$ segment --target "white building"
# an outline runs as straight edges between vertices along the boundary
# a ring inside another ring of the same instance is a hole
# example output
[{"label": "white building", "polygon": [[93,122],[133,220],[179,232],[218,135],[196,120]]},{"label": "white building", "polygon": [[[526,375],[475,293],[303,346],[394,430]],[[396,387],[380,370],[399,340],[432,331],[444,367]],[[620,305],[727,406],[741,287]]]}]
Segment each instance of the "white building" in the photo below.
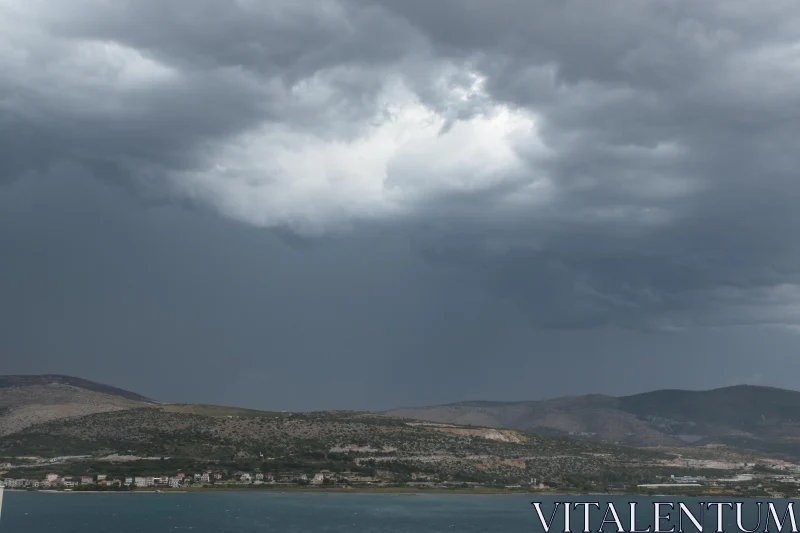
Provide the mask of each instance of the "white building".
[{"label": "white building", "polygon": [[48,474],[47,474],[45,479],[50,482],[54,482],[58,481],[59,477],[58,474],[52,473]]},{"label": "white building", "polygon": [[728,483],[736,483],[746,481],[752,481],[754,477],[752,474],[739,474],[729,478],[719,478],[714,481]]}]

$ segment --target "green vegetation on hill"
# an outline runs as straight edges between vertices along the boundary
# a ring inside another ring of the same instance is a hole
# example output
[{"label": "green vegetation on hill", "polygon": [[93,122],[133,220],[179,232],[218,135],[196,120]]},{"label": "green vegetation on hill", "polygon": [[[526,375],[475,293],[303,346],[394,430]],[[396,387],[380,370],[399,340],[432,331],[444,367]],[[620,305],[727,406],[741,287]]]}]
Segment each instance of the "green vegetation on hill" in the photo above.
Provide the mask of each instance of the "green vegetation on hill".
[{"label": "green vegetation on hill", "polygon": [[396,482],[410,481],[419,477],[447,481],[511,484],[528,483],[532,477],[554,484],[578,485],[615,479],[647,479],[651,462],[665,456],[653,452],[519,432],[428,426],[373,414],[338,412],[302,413],[263,413],[259,416],[207,415],[215,410],[202,409],[205,415],[177,412],[171,408],[144,408],[102,413],[37,425],[0,439],[0,456],[34,455],[48,457],[68,455],[91,455],[94,459],[74,465],[75,469],[98,468],[99,460],[112,454],[142,457],[165,457],[164,461],[104,461],[108,468],[133,475],[139,472],[157,473],[208,465],[216,468],[300,472],[327,470],[333,472],[356,472]]},{"label": "green vegetation on hill", "polygon": [[[101,472],[117,477],[170,475],[177,472],[220,471],[224,472],[255,471],[279,473],[291,483],[318,470],[360,481],[402,484],[407,482],[528,486],[533,478],[552,487],[582,491],[625,487],[667,479],[672,475],[712,474],[723,478],[725,472],[756,461],[759,451],[800,457],[800,428],[794,414],[800,411],[800,393],[764,387],[733,387],[711,391],[662,391],[620,398],[598,395],[561,398],[539,402],[464,402],[450,405],[397,410],[384,414],[338,411],[302,413],[270,412],[212,405],[156,404],[136,394],[72,377],[50,376],[0,376],[0,451],[1,463],[12,463],[10,476],[38,479],[52,469],[63,475],[90,475]],[[740,450],[697,446],[709,443],[728,444]],[[29,457],[53,458],[53,464]]]},{"label": "green vegetation on hill", "polygon": [[279,412],[271,412],[249,409],[233,407],[199,404],[169,404],[161,407],[166,412],[193,414],[196,415],[214,417],[234,416],[241,417],[253,417],[276,416],[280,414]]}]

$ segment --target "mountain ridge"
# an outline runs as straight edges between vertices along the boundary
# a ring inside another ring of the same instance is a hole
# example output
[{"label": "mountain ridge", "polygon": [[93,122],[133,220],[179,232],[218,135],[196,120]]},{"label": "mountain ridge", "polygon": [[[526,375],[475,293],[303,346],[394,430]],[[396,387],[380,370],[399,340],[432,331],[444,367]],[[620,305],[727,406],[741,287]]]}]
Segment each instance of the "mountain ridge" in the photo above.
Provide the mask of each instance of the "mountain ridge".
[{"label": "mountain ridge", "polygon": [[[0,376],[0,455],[14,478],[40,478],[56,467],[64,476],[106,471],[115,475],[161,475],[170,472],[215,470],[277,472],[285,479],[296,479],[306,472],[323,470],[373,483],[475,483],[496,486],[523,486],[538,479],[553,487],[587,491],[598,485],[648,483],[661,480],[669,473],[728,475],[729,471],[782,456],[800,458],[800,426],[791,423],[800,409],[800,392],[771,388],[744,388],[687,395],[678,390],[620,398],[598,395],[578,396],[531,402],[471,402],[428,408],[429,413],[457,421],[419,423],[426,417],[350,411],[279,412],[210,405],[145,402],[130,400],[144,396],[77,378],[50,374],[29,376]],[[681,432],[692,423],[715,435],[725,435],[733,423],[740,440],[728,449],[692,447]],[[733,411],[713,416],[691,418],[698,400],[714,407],[733,405]],[[751,427],[778,429],[754,447],[759,435],[752,435]],[[794,439],[780,441],[780,436],[795,428]],[[753,409],[744,413],[740,406],[753,403]],[[779,416],[769,415],[770,406]],[[639,416],[624,409],[641,411]],[[746,424],[736,424],[744,416]]]},{"label": "mountain ridge", "polygon": [[[593,394],[524,401],[505,401],[471,400],[441,405],[392,409],[374,414],[388,417],[493,429],[504,429],[590,440],[602,443],[641,447],[663,446],[678,447],[719,444],[766,453],[800,457],[800,391],[757,385],[733,385],[706,390],[664,389],[624,396]],[[0,376],[0,435],[7,435],[37,424],[100,413],[144,407],[161,407],[170,411],[217,416],[259,416],[260,410],[219,406],[161,403],[133,392],[76,377],[57,374]]]},{"label": "mountain ridge", "polygon": [[156,406],[157,402],[133,392],[76,377],[57,374],[44,374],[40,375],[0,375],[0,436],[11,434],[42,423],[99,413],[129,409],[144,406]]},{"label": "mountain ridge", "polygon": [[800,391],[757,385],[733,385],[706,390],[663,389],[624,396],[599,395],[567,396],[544,400],[496,403],[471,401],[384,411],[386,415],[442,423],[451,423],[565,435],[599,441],[637,446],[675,446],[723,444],[768,452],[777,452],[800,456]]},{"label": "mountain ridge", "polygon": [[537,400],[489,400],[485,399],[477,400],[463,400],[438,404],[406,405],[380,411],[381,412],[388,412],[400,409],[420,409],[430,407],[461,406],[491,406],[529,404],[574,398],[587,398],[591,397],[598,398],[630,398],[657,393],[667,393],[671,392],[682,393],[705,393],[733,389],[745,389],[750,388],[794,392],[800,394],[798,390],[763,385],[743,384],[736,384],[708,389],[688,389],[672,388],[658,389],[625,395],[616,395],[600,393],[576,394],[550,397]]},{"label": "mountain ridge", "polygon": [[73,376],[58,374],[17,374],[15,375],[0,375],[0,389],[17,386],[46,385],[55,383],[84,389],[120,397],[130,400],[147,403],[158,403],[156,401],[139,394],[120,388],[85,379]]}]

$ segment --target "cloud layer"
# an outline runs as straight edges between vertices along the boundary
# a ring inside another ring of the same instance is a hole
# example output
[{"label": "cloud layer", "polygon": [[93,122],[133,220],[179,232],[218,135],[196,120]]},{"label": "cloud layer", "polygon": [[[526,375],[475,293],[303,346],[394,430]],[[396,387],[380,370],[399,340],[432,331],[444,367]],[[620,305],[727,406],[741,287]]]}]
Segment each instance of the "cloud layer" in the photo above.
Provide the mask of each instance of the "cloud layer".
[{"label": "cloud layer", "polygon": [[535,327],[580,328],[608,325],[666,329],[744,325],[800,326],[800,247],[794,237],[800,229],[797,141],[800,137],[800,5],[789,0],[760,5],[737,0],[659,2],[627,0],[610,5],[587,1],[332,1],[328,2],[179,0],[102,1],[0,0],[0,182],[84,172],[128,187],[144,198],[202,205],[243,223],[320,238],[378,228],[407,239],[428,259],[460,265],[466,283],[482,284],[520,304]]}]

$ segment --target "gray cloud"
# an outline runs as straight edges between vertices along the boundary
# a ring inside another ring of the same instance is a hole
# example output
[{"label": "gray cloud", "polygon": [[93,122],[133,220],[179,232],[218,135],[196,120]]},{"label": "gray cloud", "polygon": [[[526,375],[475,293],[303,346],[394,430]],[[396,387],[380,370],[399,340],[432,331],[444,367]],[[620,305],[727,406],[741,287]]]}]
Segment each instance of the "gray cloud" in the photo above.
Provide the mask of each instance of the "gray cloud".
[{"label": "gray cloud", "polygon": [[799,325],[800,249],[792,236],[800,229],[797,140],[800,136],[798,82],[797,3],[784,0],[756,8],[750,2],[722,1],[662,3],[632,0],[610,6],[593,2],[385,2],[357,0],[313,5],[294,2],[71,2],[6,0],[0,26],[0,180],[7,183],[46,175],[84,173],[129,187],[145,199],[206,207],[234,220],[316,240],[317,246],[383,230],[469,286],[486,288],[524,309],[532,326],[553,329],[615,326],[666,330],[747,325]]},{"label": "gray cloud", "polygon": [[[629,2],[612,7],[584,2],[553,5],[507,2],[500,8],[486,4],[406,2],[386,4],[422,30],[442,53],[470,57],[487,78],[486,89],[492,99],[535,110],[549,157],[529,163],[529,175],[544,174],[554,190],[550,201],[488,234],[487,240],[518,242],[505,251],[479,258],[483,268],[509,295],[520,300],[544,324],[582,327],[612,323],[665,328],[756,323],[795,324],[797,317],[798,250],[789,237],[799,228],[794,208],[800,192],[793,173],[800,162],[790,146],[800,133],[798,95],[787,88],[797,81],[798,49],[792,34],[797,5],[783,1],[761,11],[737,2],[676,3],[667,7],[651,2]],[[466,256],[475,256],[475,240],[461,240]]]}]

